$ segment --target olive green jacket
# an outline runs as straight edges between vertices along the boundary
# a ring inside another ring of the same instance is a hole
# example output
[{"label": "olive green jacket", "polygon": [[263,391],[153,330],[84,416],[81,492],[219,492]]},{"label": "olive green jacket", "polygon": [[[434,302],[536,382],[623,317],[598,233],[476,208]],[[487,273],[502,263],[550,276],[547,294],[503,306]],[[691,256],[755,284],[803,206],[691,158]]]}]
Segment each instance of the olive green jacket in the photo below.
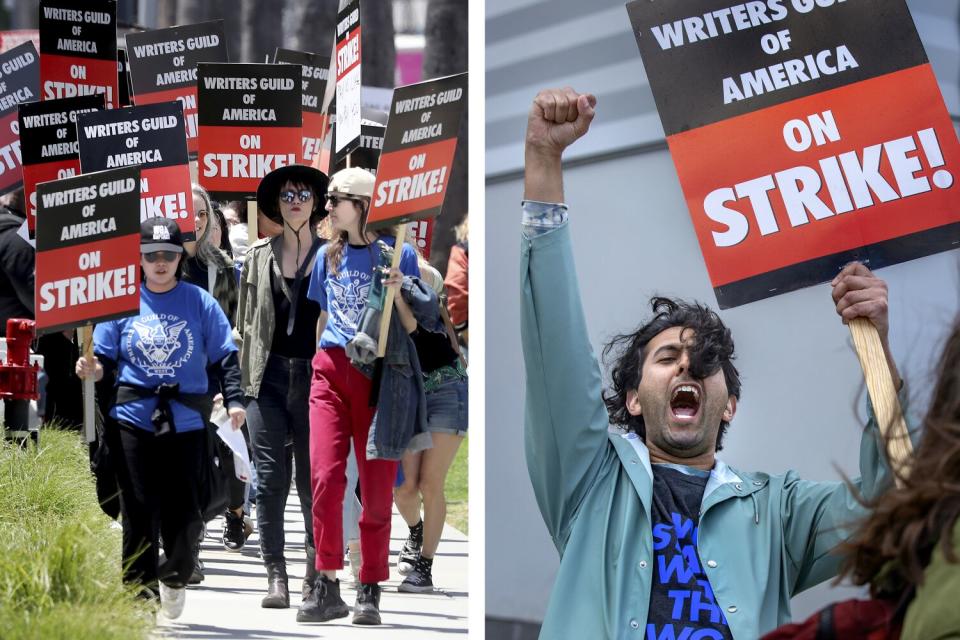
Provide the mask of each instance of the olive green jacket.
[{"label": "olive green jacket", "polygon": [[[602,397],[602,375],[590,344],[579,297],[568,224],[524,241],[521,259],[522,339],[526,371],[525,447],[529,473],[544,522],[560,554],[560,566],[539,637],[546,639],[645,639],[654,564],[651,515],[652,473],[648,450],[636,435],[609,432],[609,419]],[[697,549],[715,596],[735,640],[752,640],[790,620],[790,598],[796,594],[836,575],[841,558],[830,552],[852,531],[849,526],[865,512],[843,483],[803,481],[793,472],[778,476],[734,469],[718,460],[703,495]],[[879,435],[872,414],[861,441],[859,487],[868,498],[877,495],[889,482],[889,472],[881,458]]]},{"label": "olive green jacket", "polygon": [[[924,582],[918,589],[914,599],[907,611],[901,636],[905,640],[943,640],[960,638],[960,563],[949,563],[945,557],[941,546],[938,544],[924,573]],[[960,557],[960,520],[953,528],[953,548],[956,555]]]}]

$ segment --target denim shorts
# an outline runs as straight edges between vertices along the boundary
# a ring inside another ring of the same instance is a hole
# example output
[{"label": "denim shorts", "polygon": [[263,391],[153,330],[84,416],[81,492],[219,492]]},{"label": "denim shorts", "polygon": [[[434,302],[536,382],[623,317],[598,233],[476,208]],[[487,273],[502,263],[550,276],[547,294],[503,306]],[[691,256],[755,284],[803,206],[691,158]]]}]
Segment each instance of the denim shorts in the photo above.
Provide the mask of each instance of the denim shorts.
[{"label": "denim shorts", "polygon": [[427,432],[448,433],[460,436],[466,436],[468,425],[468,383],[466,378],[457,378],[444,383],[426,394],[427,422]]}]

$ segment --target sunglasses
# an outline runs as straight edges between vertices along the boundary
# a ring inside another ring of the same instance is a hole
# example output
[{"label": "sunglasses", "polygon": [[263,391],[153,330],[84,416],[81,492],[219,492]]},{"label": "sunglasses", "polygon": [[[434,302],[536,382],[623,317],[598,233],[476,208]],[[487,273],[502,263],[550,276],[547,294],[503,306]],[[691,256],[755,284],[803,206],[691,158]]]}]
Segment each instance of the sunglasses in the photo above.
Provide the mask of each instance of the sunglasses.
[{"label": "sunglasses", "polygon": [[287,203],[293,203],[296,198],[301,204],[313,198],[313,192],[309,189],[303,189],[298,191],[289,190],[281,191],[279,195],[280,200]]},{"label": "sunglasses", "polygon": [[339,203],[344,201],[355,202],[360,202],[358,199],[344,196],[336,195],[331,195],[327,194],[326,197],[327,201],[332,205],[330,206],[336,207]]},{"label": "sunglasses", "polygon": [[150,263],[154,263],[158,261],[173,262],[180,254],[170,251],[156,251],[142,254],[145,260]]}]

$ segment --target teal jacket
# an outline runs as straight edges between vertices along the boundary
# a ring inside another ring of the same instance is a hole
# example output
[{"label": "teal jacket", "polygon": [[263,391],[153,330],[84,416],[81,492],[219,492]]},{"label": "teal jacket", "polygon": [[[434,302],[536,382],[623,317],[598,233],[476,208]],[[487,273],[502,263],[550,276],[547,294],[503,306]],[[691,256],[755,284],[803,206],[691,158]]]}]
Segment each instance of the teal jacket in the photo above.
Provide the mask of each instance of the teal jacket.
[{"label": "teal jacket", "polygon": [[[526,370],[525,446],[529,473],[544,522],[560,554],[560,567],[539,637],[546,639],[644,639],[654,567],[651,515],[652,471],[647,448],[636,435],[610,432],[608,415],[603,402],[601,371],[590,344],[579,295],[567,223],[557,229],[522,241],[522,340]],[[806,482],[792,472],[779,476],[733,469],[718,460],[703,495],[697,550],[735,640],[752,640],[790,620],[790,597],[836,575],[841,559],[830,552],[851,532],[849,526],[865,512],[842,482]],[[879,434],[871,411],[861,442],[859,488],[867,498],[878,495],[891,476],[881,457]]]}]

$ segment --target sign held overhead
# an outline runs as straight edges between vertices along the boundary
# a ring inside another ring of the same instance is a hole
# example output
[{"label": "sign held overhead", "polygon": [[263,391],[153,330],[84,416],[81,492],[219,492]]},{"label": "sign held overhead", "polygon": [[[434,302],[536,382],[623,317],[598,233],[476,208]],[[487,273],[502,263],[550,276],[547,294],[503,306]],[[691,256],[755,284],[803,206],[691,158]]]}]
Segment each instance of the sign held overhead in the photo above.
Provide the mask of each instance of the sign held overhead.
[{"label": "sign held overhead", "polygon": [[375,188],[368,224],[376,228],[440,215],[453,162],[462,113],[466,107],[467,89],[467,74],[463,73],[395,89],[379,163]]},{"label": "sign held overhead", "polygon": [[118,107],[118,64],[116,30],[116,0],[88,0],[81,4],[68,0],[41,0],[39,22],[41,54],[40,69],[43,100],[59,99],[100,93],[104,94],[107,108]]},{"label": "sign held overhead", "polygon": [[199,181],[217,200],[253,199],[261,178],[278,167],[297,163],[302,146],[301,133],[301,69],[299,65],[285,64],[228,64],[200,63],[198,75],[199,116]]},{"label": "sign held overhead", "polygon": [[858,259],[874,269],[953,248],[960,239],[960,192],[955,177],[960,161],[960,143],[904,0],[887,0],[880,11],[875,5],[839,0],[770,0],[744,3],[689,0],[682,2],[630,2],[627,8],[690,214],[720,307],[724,309],[833,279],[843,264]]},{"label": "sign held overhead", "polygon": [[202,62],[217,62],[224,63],[228,62],[223,19],[197,24],[126,34],[134,105],[142,105],[179,100],[183,108],[190,158],[195,158],[198,151],[197,65]]},{"label": "sign held overhead", "polygon": [[85,173],[118,167],[139,165],[141,169],[140,180],[140,221],[157,216],[176,220],[186,241],[195,240],[195,225],[183,113],[180,101],[167,102],[85,114],[79,117],[77,123],[81,167]]},{"label": "sign held overhead", "polygon": [[38,332],[43,333],[66,330],[92,323],[137,314],[139,310],[139,168],[125,167],[38,184],[38,220],[36,246],[35,312]]}]

